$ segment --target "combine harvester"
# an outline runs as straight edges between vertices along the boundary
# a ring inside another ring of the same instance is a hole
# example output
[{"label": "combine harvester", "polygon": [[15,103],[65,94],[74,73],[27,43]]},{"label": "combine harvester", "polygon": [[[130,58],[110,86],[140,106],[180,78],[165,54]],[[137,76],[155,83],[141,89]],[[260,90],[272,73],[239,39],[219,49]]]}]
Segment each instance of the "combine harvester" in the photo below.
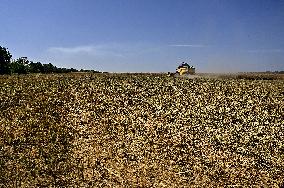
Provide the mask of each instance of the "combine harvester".
[{"label": "combine harvester", "polygon": [[189,65],[188,63],[182,62],[178,67],[176,70],[176,73],[172,73],[168,72],[168,76],[173,77],[181,77],[192,78],[196,78],[200,76],[195,75],[195,69],[194,67]]}]

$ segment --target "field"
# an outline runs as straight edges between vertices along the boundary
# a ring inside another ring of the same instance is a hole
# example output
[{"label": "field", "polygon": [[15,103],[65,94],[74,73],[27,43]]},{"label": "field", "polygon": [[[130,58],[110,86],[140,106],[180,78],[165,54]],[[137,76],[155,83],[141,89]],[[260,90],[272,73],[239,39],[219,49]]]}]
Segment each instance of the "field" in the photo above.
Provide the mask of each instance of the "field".
[{"label": "field", "polygon": [[194,79],[174,78],[161,74],[89,74],[61,74],[0,76],[0,187],[277,187],[284,186],[284,80],[277,77],[253,76],[206,76]]}]

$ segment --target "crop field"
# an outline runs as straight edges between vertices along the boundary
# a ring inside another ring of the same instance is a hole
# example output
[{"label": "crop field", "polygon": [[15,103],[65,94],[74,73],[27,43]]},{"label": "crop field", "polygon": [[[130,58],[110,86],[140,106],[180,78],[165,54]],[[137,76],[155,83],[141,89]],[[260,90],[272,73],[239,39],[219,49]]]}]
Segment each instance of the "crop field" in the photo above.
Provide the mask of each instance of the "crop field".
[{"label": "crop field", "polygon": [[227,77],[200,77],[195,79],[175,78],[160,74],[77,74],[42,74],[0,76],[0,187],[279,187],[284,186],[284,80],[279,78],[264,79],[260,75],[255,80],[253,76]]}]

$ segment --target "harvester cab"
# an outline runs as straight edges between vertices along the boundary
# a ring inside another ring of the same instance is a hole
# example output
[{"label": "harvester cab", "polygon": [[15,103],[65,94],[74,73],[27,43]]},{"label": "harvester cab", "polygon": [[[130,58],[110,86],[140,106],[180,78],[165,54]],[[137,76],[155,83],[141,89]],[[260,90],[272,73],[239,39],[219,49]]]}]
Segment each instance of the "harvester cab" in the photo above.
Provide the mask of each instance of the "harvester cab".
[{"label": "harvester cab", "polygon": [[182,62],[182,64],[180,64],[176,70],[176,74],[180,76],[187,75],[194,75],[195,73],[195,69],[194,67],[189,65],[188,63]]}]

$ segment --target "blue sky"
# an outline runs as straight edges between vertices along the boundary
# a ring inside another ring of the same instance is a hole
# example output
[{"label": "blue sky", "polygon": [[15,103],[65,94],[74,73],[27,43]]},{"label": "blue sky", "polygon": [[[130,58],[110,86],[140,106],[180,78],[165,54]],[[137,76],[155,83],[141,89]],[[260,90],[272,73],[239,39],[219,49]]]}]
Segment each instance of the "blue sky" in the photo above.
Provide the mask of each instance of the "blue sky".
[{"label": "blue sky", "polygon": [[284,0],[138,0],[0,0],[0,45],[8,48],[14,58],[26,56],[31,60],[46,63],[51,63],[59,67],[68,67],[100,70],[114,72],[163,72],[174,71],[179,62],[188,61],[195,66],[198,72],[228,72],[249,71],[284,70]]}]

